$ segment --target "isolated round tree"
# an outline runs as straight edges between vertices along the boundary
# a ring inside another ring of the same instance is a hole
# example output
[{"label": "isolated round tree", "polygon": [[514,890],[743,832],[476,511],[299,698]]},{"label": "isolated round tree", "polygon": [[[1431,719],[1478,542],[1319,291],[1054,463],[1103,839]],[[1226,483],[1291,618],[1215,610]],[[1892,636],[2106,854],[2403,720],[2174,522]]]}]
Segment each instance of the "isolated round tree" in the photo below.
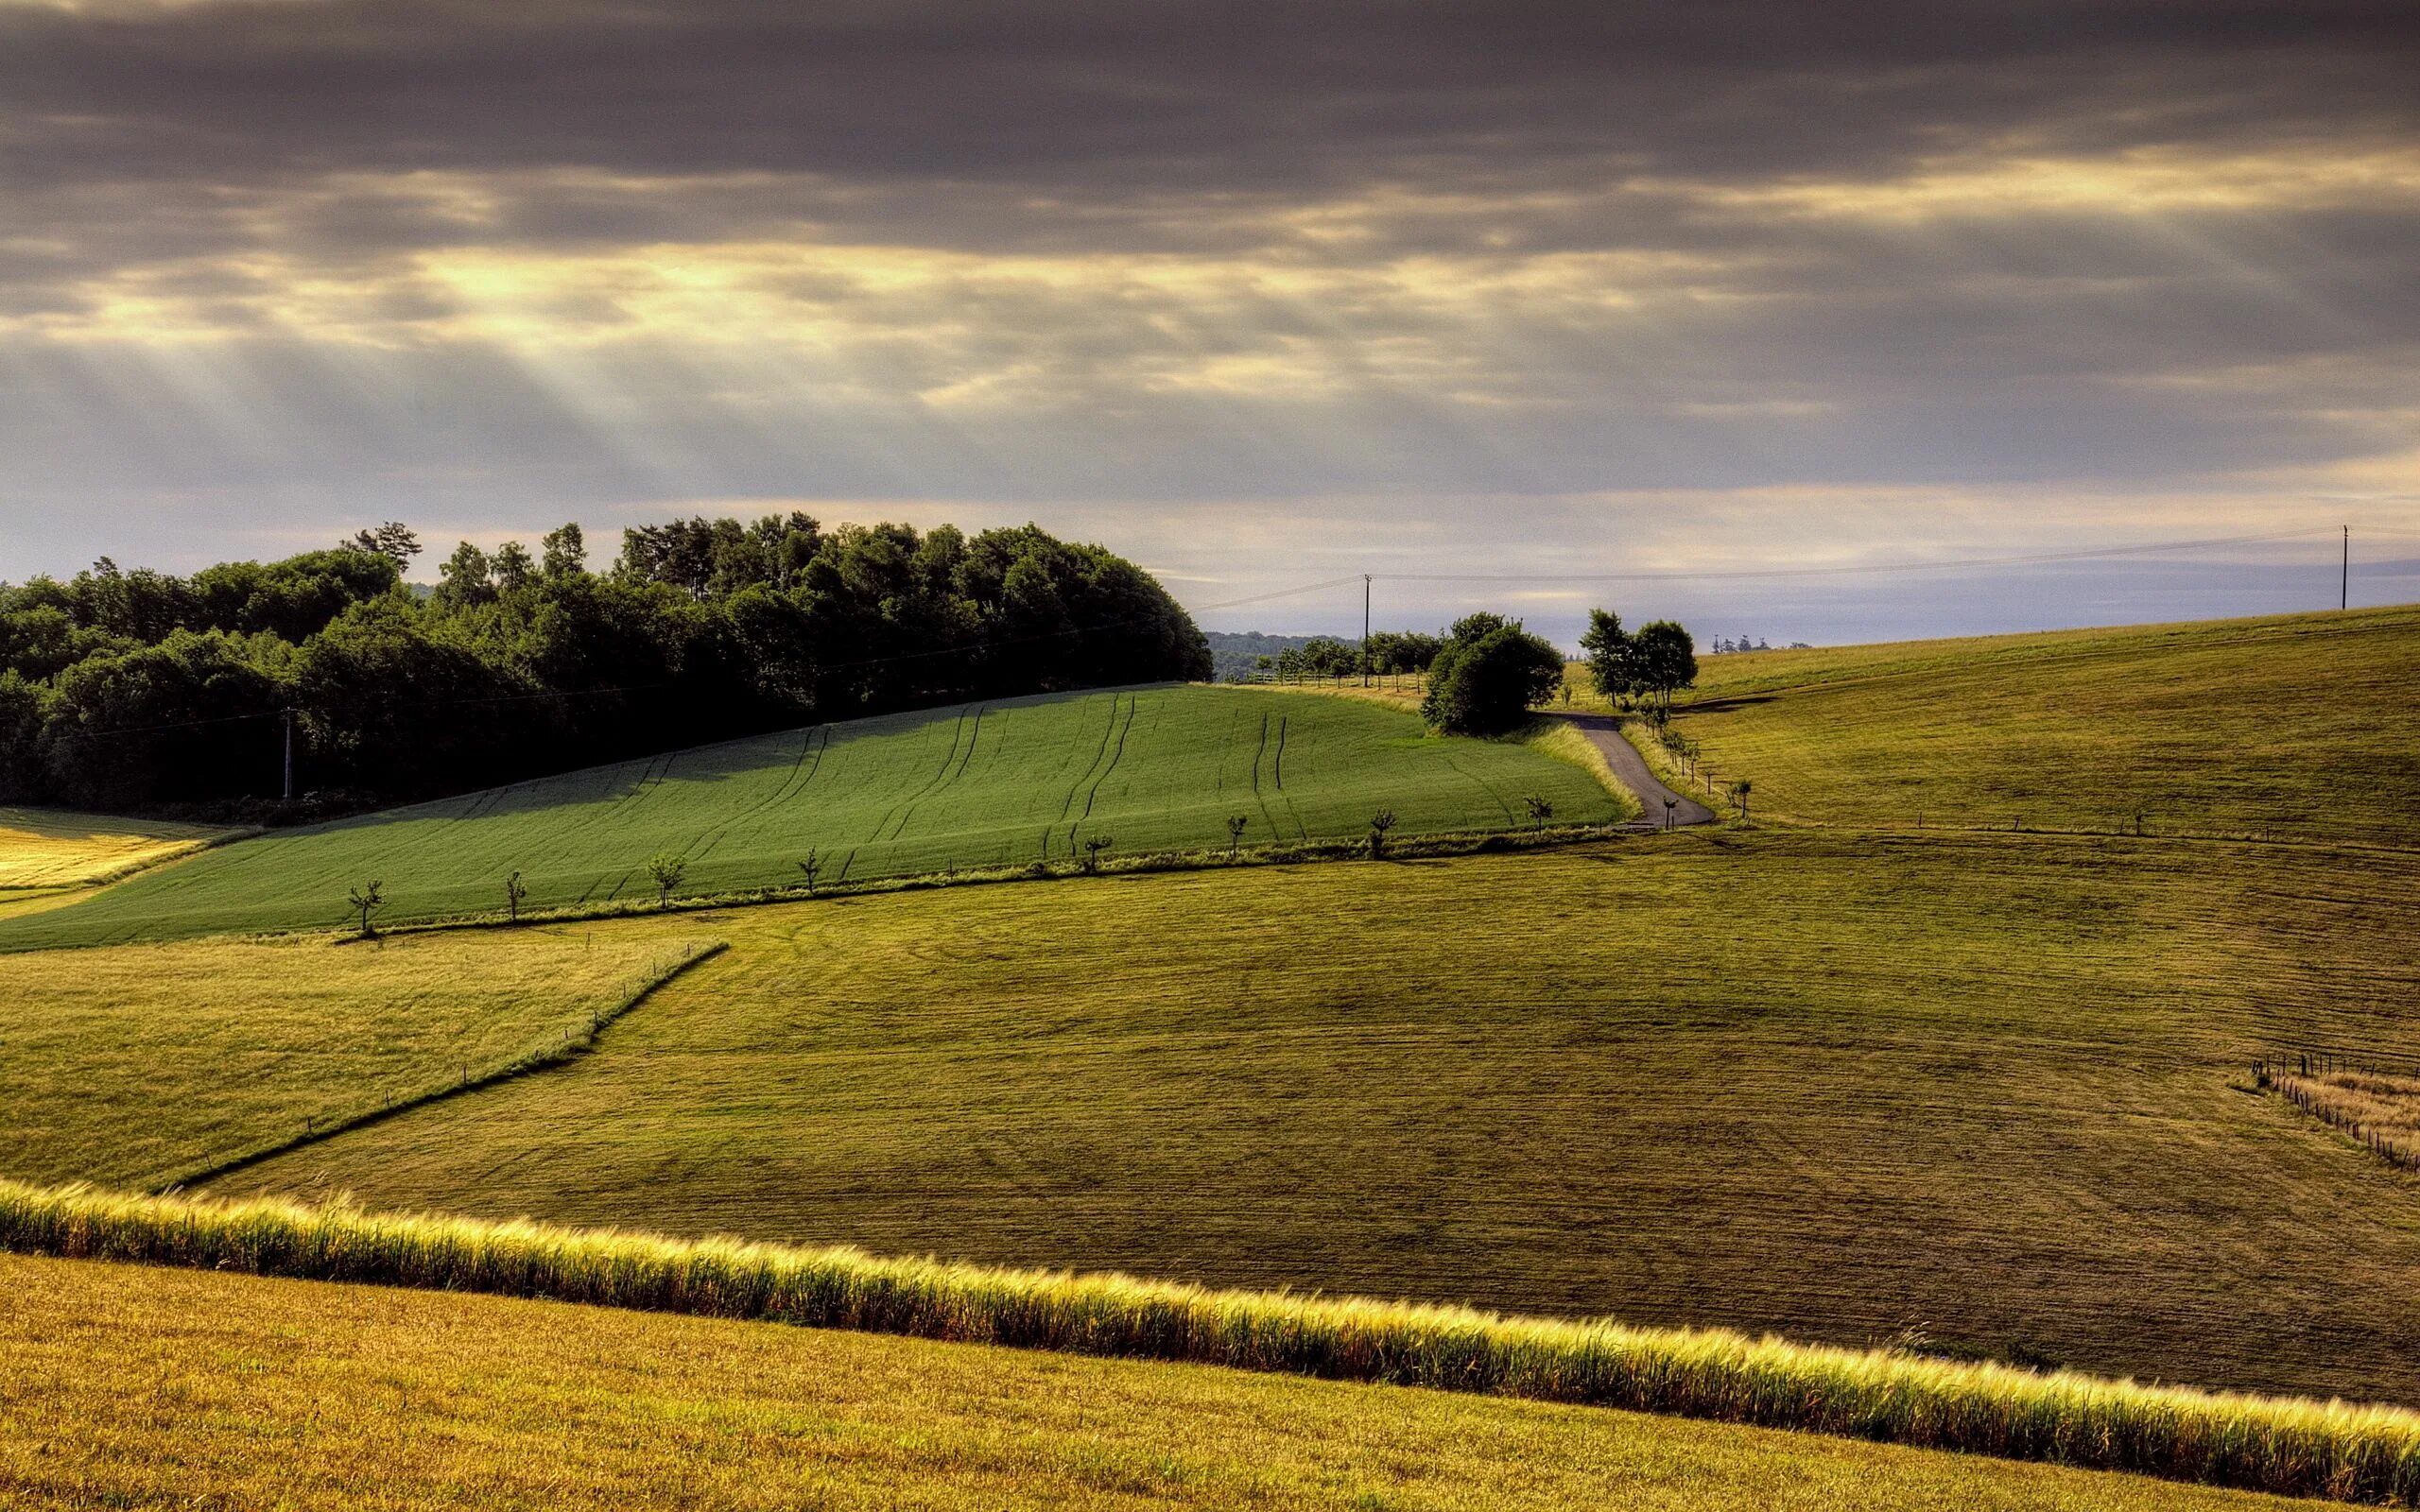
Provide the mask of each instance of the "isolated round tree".
[{"label": "isolated round tree", "polygon": [[1495,735],[1515,729],[1528,718],[1530,708],[1550,698],[1563,677],[1563,655],[1549,644],[1512,623],[1488,630],[1473,641],[1450,643],[1438,656],[1422,713],[1431,726],[1450,733]]}]

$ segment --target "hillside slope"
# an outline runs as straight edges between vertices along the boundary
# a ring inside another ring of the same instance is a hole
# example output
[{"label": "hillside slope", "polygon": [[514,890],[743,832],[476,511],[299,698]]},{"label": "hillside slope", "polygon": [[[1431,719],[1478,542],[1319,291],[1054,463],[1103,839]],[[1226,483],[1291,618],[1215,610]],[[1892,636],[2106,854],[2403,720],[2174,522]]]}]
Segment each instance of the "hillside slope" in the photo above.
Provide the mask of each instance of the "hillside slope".
[{"label": "hillside slope", "polygon": [[345,920],[347,892],[374,878],[384,885],[387,922],[502,908],[505,879],[520,870],[530,908],[651,898],[646,860],[664,851],[685,858],[687,892],[798,885],[798,862],[819,850],[824,882],[1069,858],[1083,839],[1107,835],[1120,851],[1225,846],[1230,815],[1247,817],[1244,844],[1358,835],[1375,810],[1392,809],[1402,834],[1522,825],[1521,796],[1538,792],[1570,823],[1617,818],[1620,800],[1582,769],[1512,744],[1426,737],[1410,714],[1366,704],[1199,686],[1134,689],[917,712],[700,747],[244,841],[137,878],[72,906],[0,923],[0,950],[182,937],[209,933],[332,927]]},{"label": "hillside slope", "polygon": [[[221,1191],[352,1191],[374,1206],[828,1242],[919,1253],[1745,1328],[1865,1345],[1912,1331],[1946,1347],[2214,1385],[2420,1400],[2420,1206],[2407,1178],[2279,1103],[2232,1089],[2258,1048],[2281,1042],[2376,1043],[2406,1033],[2420,988],[2420,858],[2204,842],[2005,834],[1879,836],[1777,831],[1679,834],[1547,853],[1073,881],[734,910],[714,925],[734,949],[666,988],[574,1065],[398,1118],[241,1173]],[[683,927],[677,918],[596,925],[598,938]]]},{"label": "hillside slope", "polygon": [[2273,833],[2280,836],[2420,846],[2420,766],[2412,732],[2420,724],[2420,606],[2341,613],[1708,657],[1679,711],[1679,728],[1698,742],[1716,784],[1750,778],[1757,813],[1821,823],[2132,830],[2139,815],[2148,833]]},{"label": "hillside slope", "polygon": [[567,1505],[984,1509],[1195,1507],[1437,1512],[1592,1506],[1619,1512],[1971,1508],[2008,1512],[2240,1512],[2312,1504],[2101,1473],[1623,1413],[1392,1388],[517,1300],[0,1256],[0,1505],[466,1505],[555,1511]]}]

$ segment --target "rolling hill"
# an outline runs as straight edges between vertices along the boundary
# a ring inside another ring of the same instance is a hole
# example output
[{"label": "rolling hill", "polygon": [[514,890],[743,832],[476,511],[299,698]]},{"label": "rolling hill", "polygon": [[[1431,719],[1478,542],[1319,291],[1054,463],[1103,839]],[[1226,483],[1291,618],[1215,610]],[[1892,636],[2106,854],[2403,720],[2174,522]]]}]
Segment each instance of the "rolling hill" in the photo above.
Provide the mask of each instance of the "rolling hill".
[{"label": "rolling hill", "polygon": [[694,748],[244,841],[135,878],[75,905],[0,922],[0,951],[339,925],[349,890],[373,879],[383,883],[388,922],[501,910],[506,878],[521,871],[530,909],[651,899],[645,861],[659,851],[685,858],[684,891],[700,893],[794,885],[810,850],[823,858],[822,882],[1069,859],[1085,838],[1108,836],[1119,852],[1225,847],[1229,816],[1246,817],[1245,845],[1359,835],[1375,810],[1395,812],[1402,834],[1526,825],[1520,798],[1541,793],[1568,822],[1608,821],[1630,811],[1587,770],[1515,744],[1426,737],[1412,715],[1370,704],[1210,687],[1160,686],[922,711]]},{"label": "rolling hill", "polygon": [[2339,613],[1708,657],[1676,714],[1718,786],[1748,777],[1758,814],[1809,823],[2132,831],[2242,833],[2410,847],[2420,844],[2420,773],[2411,729],[2420,716],[2420,606]]},{"label": "rolling hill", "polygon": [[[1657,1323],[1722,1324],[1858,1345],[1919,1335],[1936,1348],[2208,1384],[2420,1401],[2420,1339],[2403,1299],[2420,1287],[2420,1207],[2408,1178],[2280,1103],[2236,1089],[2257,1049],[2282,1042],[2365,1043],[2404,1033],[2420,992],[2420,857],[2195,841],[2027,834],[1877,835],[1773,830],[1676,834],[1488,858],[1253,868],[870,897],[725,911],[709,924],[733,949],[669,985],[568,1066],[424,1108],[240,1172],[214,1191],[353,1193],[375,1206],[827,1243],[1008,1263],[1111,1268],[1226,1284],[1325,1288]],[[679,916],[596,924],[598,940],[702,927]]]}]

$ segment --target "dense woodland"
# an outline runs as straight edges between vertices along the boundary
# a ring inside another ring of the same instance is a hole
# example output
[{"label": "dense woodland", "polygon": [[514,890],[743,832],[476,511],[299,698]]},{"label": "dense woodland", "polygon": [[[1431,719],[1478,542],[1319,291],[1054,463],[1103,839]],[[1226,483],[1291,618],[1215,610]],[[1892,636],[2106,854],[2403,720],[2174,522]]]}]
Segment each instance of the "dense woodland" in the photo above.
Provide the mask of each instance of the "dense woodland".
[{"label": "dense woodland", "polygon": [[0,584],[0,800],[116,809],[236,812],[280,795],[288,709],[303,814],[458,790],[756,730],[945,701],[1210,675],[1209,649],[1188,615],[1148,573],[1099,547],[1063,542],[1030,525],[967,535],[953,527],[821,525],[799,513],[747,522],[699,518],[626,531],[618,559],[594,572],[578,525],[490,552],[464,542],[441,565],[433,593],[404,580],[419,541],[399,524],[279,562],[229,562],[182,577],[100,561],[71,578]]}]

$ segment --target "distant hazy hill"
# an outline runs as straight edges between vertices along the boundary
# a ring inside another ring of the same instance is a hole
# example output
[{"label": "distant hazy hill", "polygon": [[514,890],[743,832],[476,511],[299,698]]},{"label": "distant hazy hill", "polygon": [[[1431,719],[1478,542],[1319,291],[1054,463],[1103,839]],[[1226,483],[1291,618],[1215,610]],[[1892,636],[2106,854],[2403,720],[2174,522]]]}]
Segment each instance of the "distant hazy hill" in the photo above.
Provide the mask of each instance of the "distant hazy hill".
[{"label": "distant hazy hill", "polygon": [[1257,657],[1276,655],[1285,649],[1301,647],[1315,638],[1307,635],[1275,635],[1259,632],[1228,632],[1205,631],[1205,636],[1212,653],[1214,680],[1222,681],[1232,680],[1253,669]]}]

